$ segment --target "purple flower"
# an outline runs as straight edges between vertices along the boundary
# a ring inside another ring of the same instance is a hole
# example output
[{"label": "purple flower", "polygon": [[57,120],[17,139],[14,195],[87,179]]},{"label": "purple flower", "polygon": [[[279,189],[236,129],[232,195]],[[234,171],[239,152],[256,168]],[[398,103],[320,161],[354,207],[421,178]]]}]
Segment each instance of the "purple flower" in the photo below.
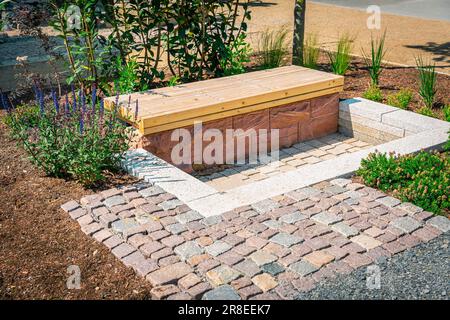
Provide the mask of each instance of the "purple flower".
[{"label": "purple flower", "polygon": [[80,134],[83,134],[84,132],[84,114],[83,112],[80,116],[80,121],[79,126]]},{"label": "purple flower", "polygon": [[60,107],[59,104],[56,93],[52,87],[51,92],[51,94],[56,113],[59,114]]},{"label": "purple flower", "polygon": [[101,133],[103,130],[103,124],[104,108],[104,101],[102,97],[100,100],[99,121],[99,125],[100,131]]},{"label": "purple flower", "polygon": [[36,83],[34,83],[32,87],[33,89],[33,91],[35,95],[36,103],[39,104],[39,93]]},{"label": "purple flower", "polygon": [[80,101],[81,103],[82,113],[86,113],[86,98],[83,91],[81,89],[79,93]]},{"label": "purple flower", "polygon": [[135,121],[137,121],[138,117],[138,113],[139,109],[138,104],[138,99],[136,99],[135,108]]},{"label": "purple flower", "polygon": [[117,84],[116,87],[116,96],[114,108],[114,112],[118,107],[119,99],[119,90],[117,88]]},{"label": "purple flower", "polygon": [[100,109],[99,114],[100,112],[100,117],[103,117],[104,113],[104,101],[102,97],[100,100]]},{"label": "purple flower", "polygon": [[73,99],[73,112],[75,112],[77,108],[77,104],[76,95],[73,83],[71,86],[72,95]]},{"label": "purple flower", "polygon": [[114,118],[115,118],[118,107],[119,101],[119,92],[117,84],[115,85],[116,89],[116,96],[115,103],[113,109],[113,110],[110,114],[110,121],[108,126],[110,130],[111,129],[112,129]]},{"label": "purple flower", "polygon": [[39,94],[39,102],[40,112],[42,116],[45,112],[45,106],[44,99],[44,95],[42,90],[38,90]]},{"label": "purple flower", "polygon": [[70,106],[69,99],[67,94],[66,92],[65,99],[65,113],[68,114],[70,113]]},{"label": "purple flower", "polygon": [[97,95],[97,89],[95,85],[93,87],[91,101],[92,99],[92,111],[94,115],[95,112],[96,101]]}]

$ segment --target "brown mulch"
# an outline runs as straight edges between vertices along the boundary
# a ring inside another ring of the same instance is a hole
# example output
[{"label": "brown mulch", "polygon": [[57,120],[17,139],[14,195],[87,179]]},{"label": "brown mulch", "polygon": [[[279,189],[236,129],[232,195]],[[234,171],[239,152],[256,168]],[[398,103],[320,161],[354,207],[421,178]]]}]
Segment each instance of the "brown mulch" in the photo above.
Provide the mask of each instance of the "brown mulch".
[{"label": "brown mulch", "polygon": [[[416,112],[424,105],[418,93],[419,89],[419,77],[417,69],[412,67],[406,67],[386,65],[380,76],[380,88],[383,93],[383,103],[387,103],[387,96],[396,93],[401,89],[410,89],[413,93],[413,98],[409,106],[408,110]],[[370,84],[370,78],[366,69],[361,59],[354,58],[350,69],[345,75],[344,92],[341,93],[341,98],[345,98],[362,97],[363,93],[367,90]],[[442,107],[447,104],[450,104],[450,76],[438,73],[436,85],[437,90],[436,97],[436,103],[433,110],[438,118],[443,119]],[[319,61],[319,68],[324,71],[332,71],[323,56]]]},{"label": "brown mulch", "polygon": [[[86,190],[77,183],[46,177],[43,173],[32,166],[24,151],[16,146],[15,142],[9,138],[5,126],[0,123],[0,289],[0,299],[149,299],[151,288],[147,282],[135,275],[133,271],[127,268],[103,246],[81,232],[77,223],[70,219],[68,215],[59,208],[61,204],[93,192],[93,190]],[[65,285],[68,277],[67,268],[71,265],[78,265],[81,270],[81,290],[68,290]],[[110,180],[110,185],[126,183],[135,180],[126,176],[113,176]]]}]

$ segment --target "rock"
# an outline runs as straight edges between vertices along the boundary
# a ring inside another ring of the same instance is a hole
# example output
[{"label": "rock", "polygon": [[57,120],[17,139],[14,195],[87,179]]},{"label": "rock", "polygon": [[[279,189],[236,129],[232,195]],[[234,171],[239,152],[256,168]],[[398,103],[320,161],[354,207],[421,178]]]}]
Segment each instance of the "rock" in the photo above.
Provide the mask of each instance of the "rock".
[{"label": "rock", "polygon": [[223,285],[208,292],[203,295],[202,300],[241,300],[241,299],[237,292],[229,285]]}]

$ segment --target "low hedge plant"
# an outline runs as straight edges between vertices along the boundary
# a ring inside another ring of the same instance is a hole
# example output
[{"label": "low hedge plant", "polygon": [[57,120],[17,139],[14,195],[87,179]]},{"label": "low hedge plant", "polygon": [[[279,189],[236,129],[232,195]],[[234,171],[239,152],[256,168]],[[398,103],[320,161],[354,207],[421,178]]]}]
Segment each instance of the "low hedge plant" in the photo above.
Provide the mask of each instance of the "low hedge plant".
[{"label": "low hedge plant", "polygon": [[450,160],[448,152],[428,152],[422,151],[414,155],[404,155],[373,153],[361,162],[361,166],[357,173],[363,180],[366,185],[377,188],[385,192],[388,192],[403,201],[407,201],[434,213],[439,214],[444,214],[449,212],[450,208],[450,203],[449,199],[450,191]]}]

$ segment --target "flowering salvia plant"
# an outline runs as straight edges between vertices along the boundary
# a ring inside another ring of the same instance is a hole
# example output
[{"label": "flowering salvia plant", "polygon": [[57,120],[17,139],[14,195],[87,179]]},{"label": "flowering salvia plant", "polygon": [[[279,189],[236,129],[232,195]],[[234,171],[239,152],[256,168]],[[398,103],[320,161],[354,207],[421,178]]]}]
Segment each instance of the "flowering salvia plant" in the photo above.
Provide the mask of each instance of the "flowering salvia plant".
[{"label": "flowering salvia plant", "polygon": [[29,154],[33,162],[40,167],[50,176],[77,180],[86,186],[91,186],[105,179],[105,171],[113,172],[119,170],[122,155],[129,147],[129,143],[132,138],[132,129],[128,127],[118,118],[116,110],[109,111],[105,110],[103,99],[98,97],[96,88],[92,88],[90,95],[86,95],[81,89],[76,96],[74,88],[63,97],[58,97],[55,91],[51,91],[51,103],[46,103],[44,93],[40,88],[35,87],[36,104],[18,107],[11,110],[5,118],[14,138],[16,138]]}]

